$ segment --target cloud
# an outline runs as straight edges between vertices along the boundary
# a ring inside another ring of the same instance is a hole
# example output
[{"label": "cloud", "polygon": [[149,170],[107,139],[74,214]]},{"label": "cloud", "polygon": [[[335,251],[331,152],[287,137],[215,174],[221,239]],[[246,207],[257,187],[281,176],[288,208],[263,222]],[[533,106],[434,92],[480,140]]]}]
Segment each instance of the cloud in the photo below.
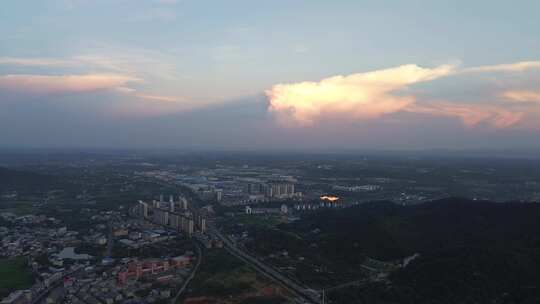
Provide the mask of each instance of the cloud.
[{"label": "cloud", "polygon": [[270,101],[269,110],[276,115],[281,122],[287,123],[294,122],[304,126],[308,126],[319,120],[336,116],[349,119],[373,119],[389,113],[394,113],[404,109],[415,102],[414,96],[392,94],[397,91],[404,90],[411,84],[428,81],[449,75],[453,72],[454,67],[449,65],[443,65],[432,69],[420,67],[416,65],[404,65],[398,67],[364,73],[360,73],[347,76],[336,76],[324,79],[318,82],[305,82],[290,84],[278,84],[265,92]]},{"label": "cloud", "polygon": [[138,98],[140,99],[163,103],[168,103],[173,106],[175,103],[179,103],[184,102],[188,103],[188,101],[184,98],[173,96],[169,96],[152,94],[142,93],[135,89],[127,87],[118,87],[114,89],[120,93]]},{"label": "cloud", "polygon": [[176,102],[181,101],[179,98],[170,96],[155,95],[145,94],[135,94],[135,96],[143,99],[156,101],[165,102]]},{"label": "cloud", "polygon": [[118,87],[114,89],[116,90],[116,91],[120,93],[127,94],[135,93],[137,90],[132,88],[126,87]]},{"label": "cloud", "polygon": [[85,74],[83,75],[62,75],[58,76],[50,75],[8,75],[0,76],[0,89],[4,90],[37,94],[61,93],[76,92],[84,92],[111,89],[124,87],[128,83],[141,81],[140,79],[124,75],[108,74]]},{"label": "cloud", "polygon": [[492,65],[476,67],[469,68],[462,71],[463,73],[474,72],[522,72],[531,69],[540,69],[540,61],[524,61],[520,62],[512,63],[508,64],[504,64]]},{"label": "cloud", "polygon": [[88,92],[107,90],[119,93],[127,98],[128,102],[121,102],[108,104],[105,112],[115,115],[126,116],[153,116],[182,111],[190,107],[188,102],[184,103],[186,100],[176,97],[151,94],[140,92],[136,89],[126,86],[131,83],[143,81],[140,79],[128,76],[111,74],[88,74],[84,75],[67,75],[59,76],[37,75],[12,75],[0,76],[0,90],[11,91],[19,94],[23,93],[41,96],[52,94],[74,93],[81,94]]},{"label": "cloud", "polygon": [[36,67],[43,66],[71,66],[75,64],[73,61],[69,60],[56,59],[48,58],[28,58],[6,57],[0,57],[0,65],[28,66],[32,66]]},{"label": "cloud", "polygon": [[474,127],[480,125],[486,125],[496,128],[506,128],[518,125],[523,121],[531,118],[535,112],[522,107],[513,107],[507,102],[501,102],[500,98],[527,103],[540,103],[540,92],[533,90],[524,90],[516,91],[505,88],[516,85],[516,81],[523,81],[528,77],[506,82],[509,78],[498,78],[495,84],[486,84],[490,89],[475,89],[476,82],[465,81],[462,94],[470,94],[460,97],[468,102],[454,101],[450,102],[447,95],[440,98],[425,97],[415,84],[431,82],[440,78],[470,76],[476,73],[507,73],[524,72],[534,69],[540,69],[540,61],[526,61],[515,63],[467,68],[460,68],[450,65],[444,65],[433,68],[424,68],[410,64],[387,69],[349,75],[330,77],[317,82],[304,82],[275,85],[265,93],[269,101],[268,109],[280,123],[289,126],[310,126],[325,120],[338,121],[356,121],[375,120],[389,114],[416,113],[440,117],[454,117],[460,119],[466,127]]},{"label": "cloud", "polygon": [[57,68],[62,67],[82,69],[97,73],[108,74],[124,74],[135,75],[138,77],[150,77],[158,79],[177,80],[182,77],[177,73],[174,56],[168,55],[161,52],[144,50],[117,48],[113,48],[106,46],[99,46],[94,48],[89,47],[82,53],[64,58],[17,57],[0,57],[0,65],[34,67],[44,67]]},{"label": "cloud", "polygon": [[[10,101],[21,101],[26,99],[20,97],[29,95],[37,98],[44,103],[61,100],[59,96],[71,101],[93,101],[88,107],[105,117],[140,118],[162,116],[193,109],[193,104],[187,100],[177,97],[152,94],[147,94],[129,86],[130,84],[143,82],[138,78],[117,74],[86,74],[84,75],[64,75],[60,76],[40,75],[10,75],[0,76],[0,101],[4,100],[1,93],[15,93],[5,95]],[[102,91],[107,94],[101,94],[99,101],[89,97],[88,93]],[[18,102],[23,107],[25,102]]]},{"label": "cloud", "polygon": [[507,99],[512,100],[510,101],[529,103],[540,103],[540,91],[524,90],[509,90],[511,91],[507,91],[503,92],[502,96]]},{"label": "cloud", "polygon": [[514,112],[500,107],[480,105],[460,104],[455,104],[444,102],[439,102],[424,106],[414,105],[407,109],[407,111],[415,113],[426,114],[435,116],[452,117],[457,117],[462,121],[464,125],[470,128],[477,126],[483,123],[496,128],[507,128],[513,126],[522,120],[524,113],[520,112]]},{"label": "cloud", "polygon": [[[178,87],[178,82],[182,80],[176,69],[171,56],[160,52],[132,49],[128,50],[99,46],[95,48],[89,47],[84,53],[64,58],[15,57],[0,57],[0,65],[4,65],[16,67],[21,66],[28,70],[34,67],[41,69],[33,73],[0,75],[0,91],[10,92],[16,95],[32,94],[40,98],[52,93],[57,94],[67,93],[83,95],[87,92],[109,90],[111,97],[119,99],[118,103],[122,106],[113,106],[111,101],[103,106],[113,108],[116,112],[135,113],[142,116],[145,111],[151,114],[177,111],[191,107],[195,104],[190,100],[177,96],[166,96],[159,94],[147,94],[146,90],[156,91],[161,90],[174,91],[170,86]],[[46,68],[44,73],[42,67]]]}]

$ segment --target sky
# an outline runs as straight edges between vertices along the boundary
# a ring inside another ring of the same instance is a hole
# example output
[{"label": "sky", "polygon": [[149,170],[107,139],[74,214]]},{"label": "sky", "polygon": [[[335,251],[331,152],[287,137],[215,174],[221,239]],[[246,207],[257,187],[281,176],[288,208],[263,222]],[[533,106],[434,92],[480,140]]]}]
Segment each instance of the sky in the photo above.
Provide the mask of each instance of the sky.
[{"label": "sky", "polygon": [[540,142],[540,1],[361,1],[275,0],[271,1],[217,0],[3,0],[0,12],[0,147],[79,148],[141,148],[281,150],[318,150],[505,149],[539,149]]}]

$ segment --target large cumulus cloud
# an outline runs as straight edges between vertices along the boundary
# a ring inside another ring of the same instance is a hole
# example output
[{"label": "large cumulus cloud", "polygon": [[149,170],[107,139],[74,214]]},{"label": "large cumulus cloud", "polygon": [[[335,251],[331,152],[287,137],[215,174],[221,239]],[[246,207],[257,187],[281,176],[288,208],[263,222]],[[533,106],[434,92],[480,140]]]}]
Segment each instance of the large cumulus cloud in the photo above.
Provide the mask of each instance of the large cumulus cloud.
[{"label": "large cumulus cloud", "polygon": [[[386,115],[412,112],[431,116],[456,118],[469,128],[481,125],[485,125],[496,128],[506,128],[516,126],[536,113],[534,109],[512,106],[508,101],[534,101],[539,98],[535,91],[511,91],[509,87],[515,85],[515,81],[506,83],[503,79],[507,79],[513,75],[540,68],[540,61],[528,61],[506,64],[466,68],[458,68],[451,65],[443,65],[432,68],[426,68],[411,64],[380,70],[343,76],[330,77],[314,82],[303,82],[275,85],[266,92],[269,102],[269,112],[273,113],[279,122],[287,126],[311,126],[324,120],[351,121],[376,120]],[[462,102],[447,100],[443,97],[436,99],[422,98],[422,90],[415,90],[414,85],[434,81],[441,78],[466,76],[481,79],[483,74],[490,74],[495,81],[490,95],[482,96],[474,95]],[[505,73],[505,77],[497,78],[499,73]]]},{"label": "large cumulus cloud", "polygon": [[336,114],[343,118],[369,119],[378,117],[382,115],[400,111],[414,103],[414,96],[392,94],[398,90],[404,89],[411,84],[432,80],[452,73],[453,67],[448,65],[444,65],[432,69],[420,67],[416,65],[404,65],[398,67],[382,70],[345,76],[336,76],[324,79],[318,82],[305,82],[290,84],[278,84],[265,92],[270,100],[270,111],[276,114],[281,122],[295,122],[305,126],[313,124],[317,120],[323,119],[328,115]]}]

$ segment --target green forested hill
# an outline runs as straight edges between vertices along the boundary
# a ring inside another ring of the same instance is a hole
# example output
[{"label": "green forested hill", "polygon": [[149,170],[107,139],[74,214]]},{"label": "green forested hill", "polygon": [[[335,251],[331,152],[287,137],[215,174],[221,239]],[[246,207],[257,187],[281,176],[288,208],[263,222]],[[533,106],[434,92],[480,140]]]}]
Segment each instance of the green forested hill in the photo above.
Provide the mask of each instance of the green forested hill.
[{"label": "green forested hill", "polygon": [[329,294],[334,303],[540,303],[540,204],[509,203],[503,204],[455,199],[449,199],[421,205],[405,207],[387,203],[372,203],[348,209],[319,212],[285,228],[294,231],[309,231],[320,228],[321,233],[315,238],[327,259],[354,264],[360,255],[385,260],[397,259],[414,253],[421,253],[420,257],[405,268],[390,274],[390,284],[375,283],[359,287],[345,289]]}]

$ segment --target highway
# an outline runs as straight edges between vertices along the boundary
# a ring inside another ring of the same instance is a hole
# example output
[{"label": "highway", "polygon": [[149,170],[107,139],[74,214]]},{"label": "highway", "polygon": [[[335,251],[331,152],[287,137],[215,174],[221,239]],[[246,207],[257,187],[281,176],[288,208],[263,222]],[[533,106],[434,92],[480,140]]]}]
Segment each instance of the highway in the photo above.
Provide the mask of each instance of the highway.
[{"label": "highway", "polygon": [[213,234],[223,242],[226,250],[234,256],[245,262],[261,273],[279,283],[297,296],[303,299],[305,303],[317,304],[321,302],[318,292],[301,286],[287,278],[276,270],[263,263],[237,247],[226,237],[222,235],[222,233],[215,228],[211,226],[209,228],[209,232]]}]

